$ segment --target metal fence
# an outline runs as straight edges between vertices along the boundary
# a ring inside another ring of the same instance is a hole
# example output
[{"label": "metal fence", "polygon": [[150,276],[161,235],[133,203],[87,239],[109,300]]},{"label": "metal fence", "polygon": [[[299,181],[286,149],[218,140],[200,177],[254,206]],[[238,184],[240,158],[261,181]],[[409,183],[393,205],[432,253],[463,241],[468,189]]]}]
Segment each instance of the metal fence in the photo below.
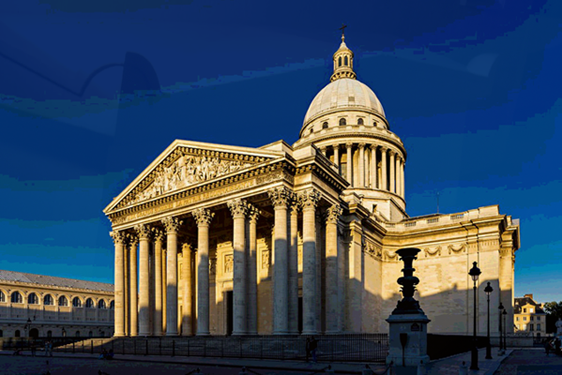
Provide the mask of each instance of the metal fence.
[{"label": "metal fence", "polygon": [[[293,360],[306,360],[306,336],[272,336],[224,336],[202,337],[183,337],[113,338],[109,339],[95,338],[78,341],[74,338],[63,338],[51,339],[54,344],[54,352],[77,353],[100,353],[103,349],[107,351],[112,350],[117,355],[149,355],[236,358]],[[384,362],[388,352],[388,334],[350,334],[348,335],[331,335],[315,336],[318,342],[316,355],[319,361],[343,361]]]}]

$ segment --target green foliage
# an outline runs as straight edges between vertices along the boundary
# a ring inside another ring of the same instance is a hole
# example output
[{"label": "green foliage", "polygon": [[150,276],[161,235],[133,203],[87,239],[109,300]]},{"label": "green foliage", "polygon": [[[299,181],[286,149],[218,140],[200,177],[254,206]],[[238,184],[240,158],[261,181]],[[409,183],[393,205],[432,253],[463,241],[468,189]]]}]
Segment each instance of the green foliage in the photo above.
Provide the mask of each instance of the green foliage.
[{"label": "green foliage", "polygon": [[562,301],[558,302],[552,301],[554,302],[550,302],[544,303],[544,309],[547,315],[546,320],[546,333],[552,333],[556,332],[555,324],[558,319],[562,319]]}]

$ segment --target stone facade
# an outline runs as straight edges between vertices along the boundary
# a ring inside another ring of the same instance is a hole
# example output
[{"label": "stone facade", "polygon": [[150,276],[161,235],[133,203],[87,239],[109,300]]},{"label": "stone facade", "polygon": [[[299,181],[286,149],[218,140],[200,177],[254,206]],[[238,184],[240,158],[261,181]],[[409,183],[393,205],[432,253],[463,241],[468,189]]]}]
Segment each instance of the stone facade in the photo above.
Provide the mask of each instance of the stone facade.
[{"label": "stone facade", "polygon": [[514,320],[515,332],[519,334],[528,334],[537,337],[542,337],[546,336],[546,314],[543,308],[543,303],[537,303],[533,298],[533,294],[526,294],[521,298],[515,298],[514,309]]},{"label": "stone facade", "polygon": [[113,333],[114,306],[113,285],[101,283],[0,270],[0,337],[23,337],[27,336],[38,337],[110,337]]},{"label": "stone facade", "polygon": [[[381,104],[370,88],[355,79],[352,54],[343,41],[335,55],[332,81],[314,98],[305,117],[298,141],[291,146],[282,141],[255,148],[176,140],[103,210],[112,224],[115,247],[116,336],[137,335],[309,334],[353,332],[387,332],[386,320],[399,298],[398,283],[401,265],[395,251],[405,246],[423,249],[415,264],[420,281],[418,298],[430,321],[429,332],[472,333],[472,281],[467,273],[476,260],[483,272],[478,284],[478,331],[486,332],[486,297],[482,290],[489,280],[494,288],[490,306],[505,305],[512,321],[514,255],[519,246],[519,222],[499,212],[498,206],[482,207],[464,212],[411,218],[406,212],[405,177],[406,150],[400,138],[391,131]],[[492,309],[492,330],[497,330],[497,308]],[[137,301],[137,274],[141,290]]]}]

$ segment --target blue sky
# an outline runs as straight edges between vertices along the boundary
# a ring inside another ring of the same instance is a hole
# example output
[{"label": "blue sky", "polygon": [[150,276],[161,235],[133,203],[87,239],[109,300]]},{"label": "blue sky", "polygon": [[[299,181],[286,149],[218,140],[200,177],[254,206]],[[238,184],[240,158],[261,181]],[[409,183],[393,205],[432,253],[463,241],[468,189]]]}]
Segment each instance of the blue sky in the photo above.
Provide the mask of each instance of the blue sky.
[{"label": "blue sky", "polygon": [[[559,286],[562,282],[561,191],[562,102],[560,95],[562,44],[562,3],[555,1],[434,1],[430,4],[409,0],[386,2],[353,2],[310,1],[302,2],[145,0],[121,1],[24,0],[0,4],[0,234],[0,268],[105,282],[113,281],[113,245],[108,234],[110,226],[101,209],[176,138],[257,147],[281,139],[291,143],[296,141],[306,109],[316,93],[329,82],[332,54],[339,45],[339,26],[347,23],[346,42],[355,53],[357,78],[371,87],[381,100],[393,131],[404,141],[407,150],[406,181],[407,210],[412,217],[436,212],[436,193],[440,195],[440,212],[452,213],[499,203],[501,212],[521,219],[521,249],[517,252],[515,294],[533,293],[538,301],[562,300]],[[159,88],[155,94],[118,102],[119,92]]]}]

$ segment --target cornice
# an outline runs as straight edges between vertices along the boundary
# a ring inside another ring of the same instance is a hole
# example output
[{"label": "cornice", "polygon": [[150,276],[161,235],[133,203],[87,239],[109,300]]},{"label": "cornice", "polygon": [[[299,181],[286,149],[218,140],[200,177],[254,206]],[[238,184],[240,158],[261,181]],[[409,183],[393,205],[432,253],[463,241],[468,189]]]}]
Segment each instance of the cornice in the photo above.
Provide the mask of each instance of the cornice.
[{"label": "cornice", "polygon": [[38,288],[51,290],[70,291],[78,292],[86,294],[100,294],[114,297],[114,292],[109,292],[105,291],[77,288],[57,286],[46,284],[27,283],[27,282],[16,281],[0,280],[0,289],[4,285],[8,285],[24,287],[33,288]]}]

